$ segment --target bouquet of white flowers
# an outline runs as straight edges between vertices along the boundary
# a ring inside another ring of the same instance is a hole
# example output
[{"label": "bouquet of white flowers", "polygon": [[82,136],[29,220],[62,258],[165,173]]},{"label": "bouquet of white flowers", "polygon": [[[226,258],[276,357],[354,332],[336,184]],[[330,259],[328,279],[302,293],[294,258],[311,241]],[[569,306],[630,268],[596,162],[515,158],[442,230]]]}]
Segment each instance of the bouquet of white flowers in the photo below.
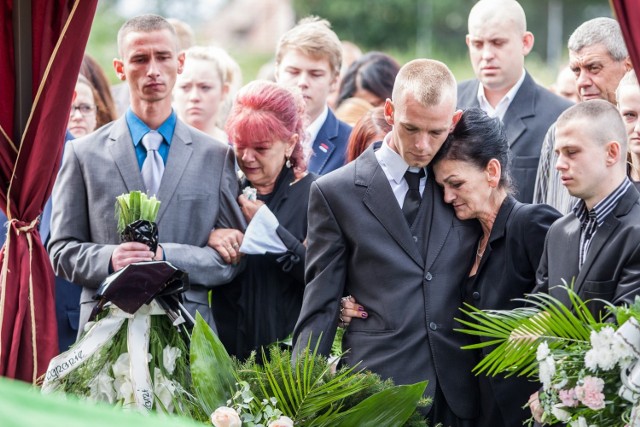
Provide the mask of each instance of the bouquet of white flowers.
[{"label": "bouquet of white flowers", "polygon": [[542,418],[545,423],[560,422],[579,427],[640,427],[640,297],[629,307],[616,307],[605,302],[610,314],[604,319],[595,320],[584,303],[570,288],[566,288],[572,304],[571,311],[561,302],[545,294],[530,295],[526,301],[530,306],[507,311],[482,311],[469,306],[463,311],[469,318],[459,320],[468,328],[461,331],[489,339],[469,347],[473,349],[492,345],[497,347],[477,365],[474,370],[492,375],[499,374],[536,376],[541,384],[539,399],[544,411]]},{"label": "bouquet of white flowers", "polygon": [[[89,322],[81,339],[68,350],[51,361],[43,382],[42,390],[45,394],[58,390],[77,395],[93,401],[103,401],[133,409],[183,413],[200,420],[208,418],[193,400],[188,359],[188,338],[179,294],[188,288],[188,275],[164,260],[131,264],[108,277],[99,288],[96,297],[99,301],[92,317],[97,316],[95,321]],[[154,250],[157,245],[157,228],[154,222],[161,202],[136,191],[117,198],[116,213],[122,240],[142,242]]]}]

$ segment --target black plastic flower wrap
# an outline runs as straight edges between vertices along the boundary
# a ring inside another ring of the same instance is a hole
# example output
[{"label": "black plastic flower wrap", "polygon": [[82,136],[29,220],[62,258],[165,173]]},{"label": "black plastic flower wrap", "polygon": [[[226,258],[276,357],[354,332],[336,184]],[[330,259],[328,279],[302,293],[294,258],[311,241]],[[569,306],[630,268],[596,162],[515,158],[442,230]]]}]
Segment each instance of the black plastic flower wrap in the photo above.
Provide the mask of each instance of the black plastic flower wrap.
[{"label": "black plastic flower wrap", "polygon": [[[42,393],[61,391],[92,401],[102,401],[136,410],[154,410],[169,413],[187,413],[195,419],[205,419],[208,415],[199,413],[200,409],[193,401],[188,352],[189,329],[193,324],[193,320],[182,304],[181,294],[189,289],[188,274],[166,261],[157,260],[131,264],[108,276],[98,288],[95,298],[98,302],[81,338],[68,350],[51,361],[43,382]],[[123,242],[135,241],[147,244],[152,251],[156,251],[158,244],[158,231],[155,222],[160,202],[138,191],[117,197],[116,213]]]},{"label": "black plastic flower wrap", "polygon": [[146,244],[152,252],[156,253],[158,245],[158,229],[156,223],[146,220],[141,219],[127,225],[121,234],[121,242],[137,242]]}]

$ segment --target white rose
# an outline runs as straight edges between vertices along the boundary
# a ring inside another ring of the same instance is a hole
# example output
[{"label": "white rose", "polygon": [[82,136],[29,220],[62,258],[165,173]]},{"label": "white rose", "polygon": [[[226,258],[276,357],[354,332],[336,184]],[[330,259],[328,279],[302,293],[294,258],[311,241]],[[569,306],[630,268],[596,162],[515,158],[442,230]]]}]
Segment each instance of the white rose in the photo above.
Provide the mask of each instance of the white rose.
[{"label": "white rose", "polygon": [[278,419],[268,424],[268,427],[293,427],[294,425],[293,420],[290,418],[286,416],[280,416]]},{"label": "white rose", "polygon": [[116,397],[116,393],[113,387],[113,378],[103,369],[99,374],[90,381],[88,385],[90,390],[89,399],[95,401],[103,401],[111,404],[115,403]]},{"label": "white rose", "polygon": [[564,406],[560,404],[557,404],[552,407],[552,414],[560,421],[565,422],[569,420],[571,414],[567,411],[566,411]]},{"label": "white rose", "polygon": [[113,373],[115,377],[130,377],[130,361],[128,353],[122,353],[115,362],[112,367]]},{"label": "white rose", "polygon": [[163,375],[161,370],[157,366],[154,370],[154,383],[153,387],[155,396],[160,402],[167,412],[172,413],[174,408],[173,407],[173,396],[176,388],[174,383]]},{"label": "white rose", "polygon": [[114,380],[113,385],[116,391],[116,398],[118,401],[122,400],[124,407],[135,404],[135,399],[133,387],[129,377],[127,376],[119,376]]},{"label": "white rose", "polygon": [[173,374],[175,369],[176,363],[177,358],[181,357],[182,354],[180,349],[176,347],[170,347],[168,344],[163,350],[163,365],[169,374]]},{"label": "white rose", "polygon": [[216,427],[241,427],[242,423],[238,414],[233,408],[223,406],[216,409],[211,416],[211,420],[212,424]]}]

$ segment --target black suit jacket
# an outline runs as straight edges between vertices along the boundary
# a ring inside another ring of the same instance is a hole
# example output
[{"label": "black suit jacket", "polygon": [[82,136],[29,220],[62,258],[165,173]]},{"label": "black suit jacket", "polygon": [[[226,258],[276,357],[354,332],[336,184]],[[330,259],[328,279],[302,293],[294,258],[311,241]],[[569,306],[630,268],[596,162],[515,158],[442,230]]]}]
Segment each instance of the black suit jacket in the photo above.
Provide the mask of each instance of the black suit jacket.
[{"label": "black suit jacket", "polygon": [[347,144],[352,128],[347,124],[337,119],[331,110],[329,109],[327,118],[318,133],[312,147],[313,153],[309,161],[308,170],[315,174],[322,175],[337,169],[345,164]]},{"label": "black suit jacket", "polygon": [[[503,121],[512,157],[512,164],[511,171],[516,190],[516,197],[520,202],[532,203],[537,169],[543,140],[548,129],[551,125],[564,110],[571,106],[571,102],[552,93],[535,82],[527,71],[523,82],[506,112]],[[459,83],[458,89],[458,108],[465,109],[479,106],[477,95],[480,82],[475,79]]]},{"label": "black suit jacket", "polygon": [[[570,305],[567,293],[561,289],[564,282],[570,284],[575,277],[574,288],[582,299],[591,299],[596,298],[608,301],[614,304],[633,303],[635,296],[640,295],[640,203],[638,190],[632,185],[620,200],[612,213],[608,215],[593,237],[583,266],[579,268],[580,222],[573,213],[569,213],[552,225],[547,235],[544,251],[537,274],[537,291],[546,292]],[[604,304],[593,301],[586,305],[596,317]]]},{"label": "black suit jacket", "polygon": [[[536,284],[535,275],[543,251],[545,237],[552,223],[562,216],[552,207],[542,204],[534,205],[519,203],[512,196],[508,196],[502,204],[494,222],[486,249],[468,294],[468,302],[481,309],[509,310],[523,304],[512,300],[516,298],[522,298],[533,290]],[[500,418],[495,420],[485,420],[484,425],[518,426],[531,416],[530,411],[521,409],[531,394],[540,387],[537,383],[529,382],[526,378],[516,377],[505,378],[484,376],[479,379],[487,382],[495,403],[499,409],[494,415]],[[493,348],[483,348],[482,355],[488,354]]]},{"label": "black suit jacket", "polygon": [[467,270],[459,264],[469,259],[479,234],[477,223],[457,220],[450,206],[444,204],[441,190],[432,182],[431,196],[423,200],[432,210],[432,224],[417,235],[416,239],[428,239],[426,262],[405,220],[384,172],[377,161],[373,144],[355,161],[317,180],[311,187],[306,275],[306,286],[301,313],[294,332],[294,341],[298,351],[305,346],[312,334],[312,347],[321,333],[320,353],[328,354],[336,330],[341,297],[351,293],[367,308],[368,320],[353,319],[343,338],[343,347],[350,349],[344,362],[352,366],[362,360],[361,368],[366,368],[386,378],[391,377],[399,385],[429,380],[426,395],[433,396],[438,382],[451,409],[460,418],[474,418],[478,411],[477,381],[470,371],[476,362],[474,352],[461,350],[471,339],[452,330],[461,326],[454,320],[462,301],[462,286]]}]

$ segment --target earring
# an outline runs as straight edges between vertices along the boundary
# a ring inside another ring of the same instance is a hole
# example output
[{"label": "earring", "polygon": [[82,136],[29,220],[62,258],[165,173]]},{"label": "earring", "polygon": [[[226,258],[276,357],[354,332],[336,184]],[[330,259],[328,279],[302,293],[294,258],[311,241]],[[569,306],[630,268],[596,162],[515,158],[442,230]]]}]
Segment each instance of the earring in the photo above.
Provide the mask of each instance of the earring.
[{"label": "earring", "polygon": [[291,162],[289,157],[286,157],[286,160],[285,165],[287,168],[291,168],[292,166]]}]

